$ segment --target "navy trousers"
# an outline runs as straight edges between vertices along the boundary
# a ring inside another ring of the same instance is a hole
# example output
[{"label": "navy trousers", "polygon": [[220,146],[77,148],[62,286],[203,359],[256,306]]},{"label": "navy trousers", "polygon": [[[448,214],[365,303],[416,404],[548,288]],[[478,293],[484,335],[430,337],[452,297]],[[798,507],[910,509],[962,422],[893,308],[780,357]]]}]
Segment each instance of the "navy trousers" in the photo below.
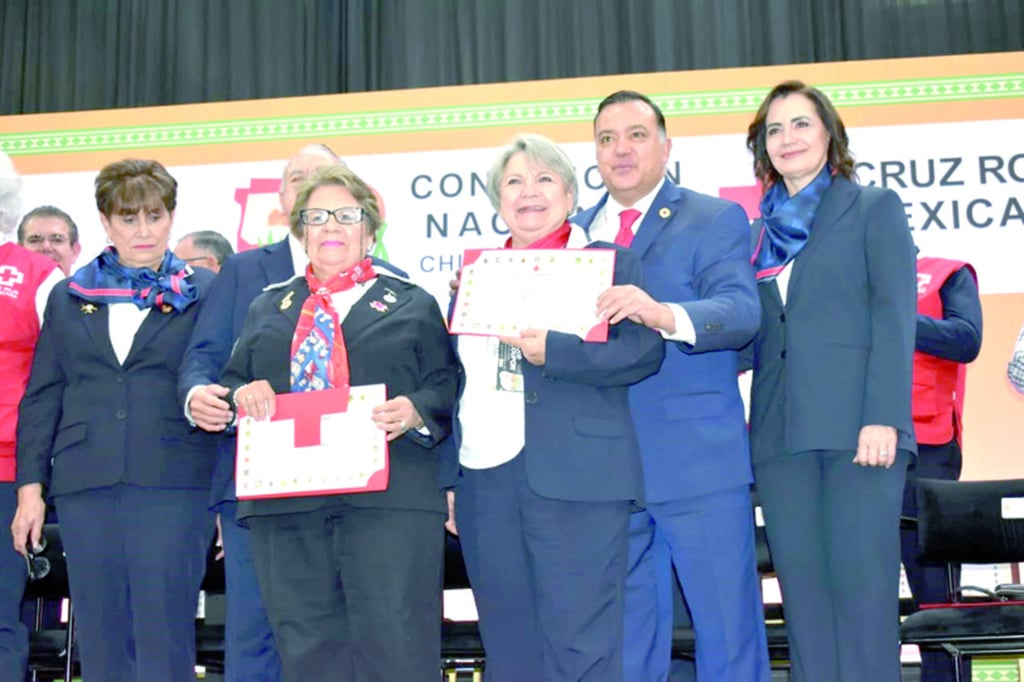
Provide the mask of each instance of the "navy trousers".
[{"label": "navy trousers", "polygon": [[628,501],[582,502],[542,498],[532,491],[526,477],[523,453],[501,466],[479,470],[463,469],[456,493],[456,518],[467,571],[478,609],[480,630],[487,659],[486,678],[489,682],[623,682],[622,636],[627,550],[627,528],[630,505]]},{"label": "navy trousers", "polygon": [[236,522],[237,502],[225,502],[218,506],[221,519],[226,587],[225,648],[225,682],[280,682],[282,678],[280,657],[259,589],[252,553],[249,530]]},{"label": "navy trousers", "polygon": [[899,519],[905,473],[912,455],[901,450],[891,469],[853,464],[853,451],[814,451],[779,455],[755,466],[756,484],[774,564],[781,586],[794,682],[898,682],[901,678],[899,651]]},{"label": "navy trousers", "polygon": [[[917,478],[931,478],[947,480],[958,480],[962,469],[962,454],[958,443],[954,440],[943,445],[918,444],[918,458],[909,466],[903,497],[903,516],[917,518]],[[949,601],[945,565],[926,564],[919,561],[917,548],[918,536],[916,528],[901,529],[901,556],[911,590],[916,604],[935,603],[945,603]],[[921,682],[952,682],[956,679],[952,656],[940,651],[921,651]],[[970,680],[970,661],[965,659],[962,663],[962,680]],[[955,566],[954,583],[958,585],[960,581],[960,566]]]},{"label": "navy trousers", "polygon": [[748,485],[697,497],[662,503],[650,503],[645,510],[631,514],[625,631],[626,680],[649,682],[664,682],[669,676],[673,614],[672,582],[677,576],[693,622],[696,638],[696,664],[698,680],[734,680],[746,682],[768,682],[770,675],[759,577],[756,568],[753,513]]},{"label": "navy trousers", "polygon": [[214,516],[207,510],[208,490],[149,488],[118,485],[56,497],[55,502],[61,522],[61,534],[67,561],[71,595],[75,610],[84,682],[195,682],[195,620],[199,591],[206,567],[206,556],[214,526]]},{"label": "navy trousers", "polygon": [[[18,681],[25,678],[28,653],[28,632],[20,617],[20,607],[27,577],[26,560],[13,549],[8,529],[6,539],[0,543],[0,680]],[[16,488],[14,482],[0,482],[0,517],[4,524],[3,528],[9,528],[17,507]]]}]

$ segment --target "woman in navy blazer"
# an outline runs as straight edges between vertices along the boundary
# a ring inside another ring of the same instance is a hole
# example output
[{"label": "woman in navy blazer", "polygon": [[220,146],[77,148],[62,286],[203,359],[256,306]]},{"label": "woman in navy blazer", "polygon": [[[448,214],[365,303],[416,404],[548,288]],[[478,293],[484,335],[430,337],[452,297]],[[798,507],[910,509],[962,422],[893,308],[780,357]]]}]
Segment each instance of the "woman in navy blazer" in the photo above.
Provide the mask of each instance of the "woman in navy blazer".
[{"label": "woman in navy blazer", "polygon": [[176,182],[158,162],[128,159],[106,165],[96,178],[96,202],[111,246],[73,276],[57,286],[49,298],[26,393],[20,405],[17,438],[18,509],[12,527],[16,549],[23,553],[38,543],[45,513],[44,495],[52,499],[58,511],[78,629],[83,676],[86,681],[194,681],[196,606],[214,521],[206,506],[217,437],[189,427],[178,405],[175,391],[179,365],[212,273],[188,267],[167,249],[176,203]]},{"label": "woman in navy blazer", "polygon": [[[489,680],[621,682],[628,518],[632,502],[641,499],[643,486],[639,452],[627,398],[627,386],[645,378],[661,367],[664,343],[656,333],[629,320],[611,326],[607,343],[585,343],[575,335],[545,330],[526,330],[517,338],[461,337],[457,346],[467,377],[459,405],[456,437],[462,468],[456,495],[456,515],[467,571],[477,604]],[[543,137],[523,135],[502,153],[489,174],[488,195],[511,232],[506,249],[565,248],[572,231],[567,219],[575,206],[577,183],[571,162],[557,146]],[[626,249],[616,250],[614,284],[641,284],[640,258]],[[595,243],[597,247],[618,248],[611,244]]]},{"label": "woman in navy blazer", "polygon": [[897,682],[900,678],[898,626],[899,518],[906,469],[916,450],[911,415],[911,378],[916,306],[914,250],[902,203],[893,191],[853,184],[853,163],[843,122],[822,92],[794,80],[777,85],[764,100],[749,128],[748,145],[754,156],[754,170],[765,189],[753,255],[763,312],[761,328],[753,344],[751,435],[755,480],[784,601],[795,682]]}]

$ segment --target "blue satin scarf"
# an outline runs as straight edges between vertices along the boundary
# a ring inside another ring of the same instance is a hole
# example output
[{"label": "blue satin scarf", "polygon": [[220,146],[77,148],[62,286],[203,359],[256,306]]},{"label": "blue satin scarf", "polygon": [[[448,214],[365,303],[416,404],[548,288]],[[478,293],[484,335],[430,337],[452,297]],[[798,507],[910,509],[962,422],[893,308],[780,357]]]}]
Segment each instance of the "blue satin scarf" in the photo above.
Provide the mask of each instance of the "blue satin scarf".
[{"label": "blue satin scarf", "polygon": [[198,299],[198,290],[190,280],[192,269],[168,250],[157,272],[149,268],[132,268],[119,263],[117,252],[113,247],[107,247],[98,257],[75,273],[71,278],[69,289],[72,295],[89,302],[105,304],[131,302],[141,309],[157,306],[164,312],[169,312],[167,305],[180,313]]},{"label": "blue satin scarf", "polygon": [[817,177],[794,196],[789,196],[783,181],[776,182],[762,197],[760,204],[762,227],[752,259],[758,281],[773,280],[801,250],[809,237],[812,224],[822,198],[831,185],[833,178],[830,167],[826,164]]}]

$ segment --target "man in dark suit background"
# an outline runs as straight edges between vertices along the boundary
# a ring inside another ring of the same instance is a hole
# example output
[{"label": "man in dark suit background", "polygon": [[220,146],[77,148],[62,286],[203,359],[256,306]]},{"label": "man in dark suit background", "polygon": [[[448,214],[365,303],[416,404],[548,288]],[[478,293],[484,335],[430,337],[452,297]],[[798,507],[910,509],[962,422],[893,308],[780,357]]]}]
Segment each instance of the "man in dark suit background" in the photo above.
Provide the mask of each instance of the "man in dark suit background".
[{"label": "man in dark suit background", "polygon": [[632,515],[630,530],[630,568],[626,596],[625,680],[664,681],[668,673],[671,643],[673,566],[683,588],[696,630],[698,674],[702,680],[768,681],[770,674],[754,548],[753,517],[749,493],[752,476],[744,411],[737,384],[738,350],[754,336],[761,317],[753,270],[749,266],[748,223],[740,206],[671,185],[665,177],[670,148],[663,115],[655,104],[639,93],[624,91],[608,96],[599,106],[594,125],[598,167],[609,194],[573,220],[587,233],[587,241],[602,239],[629,246],[642,256],[645,287],[612,287],[597,303],[613,323],[625,317],[659,331],[666,340],[666,358],[659,373],[630,388],[630,402],[643,460],[647,508]]},{"label": "man in dark suit background", "polygon": [[[179,383],[179,396],[190,420],[202,429],[213,432],[225,431],[232,419],[231,407],[224,399],[229,390],[217,383],[240,331],[250,304],[268,284],[283,282],[305,271],[306,257],[299,234],[291,234],[274,244],[233,255],[226,260],[210,292],[183,360]],[[237,506],[233,475],[235,444],[234,438],[225,438],[221,445],[212,485],[211,503],[219,512],[224,550],[227,607],[225,645],[226,680],[230,682],[276,682],[281,679],[279,658],[257,585],[247,530],[235,522]],[[334,152],[324,145],[314,144],[302,148],[286,163],[279,195],[282,212],[290,216],[298,188],[313,170],[327,165],[344,164]]]}]

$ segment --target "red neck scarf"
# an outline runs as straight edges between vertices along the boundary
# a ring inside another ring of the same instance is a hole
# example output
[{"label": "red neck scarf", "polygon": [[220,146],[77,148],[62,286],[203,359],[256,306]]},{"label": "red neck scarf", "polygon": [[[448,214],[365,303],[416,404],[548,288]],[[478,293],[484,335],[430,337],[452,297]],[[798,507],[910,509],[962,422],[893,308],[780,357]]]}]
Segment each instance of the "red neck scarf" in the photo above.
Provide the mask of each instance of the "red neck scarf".
[{"label": "red neck scarf", "polygon": [[[528,249],[558,249],[565,248],[568,242],[572,226],[567,220],[563,225],[547,235],[521,248]],[[512,248],[512,239],[510,236],[506,241],[503,248]]]},{"label": "red neck scarf", "polygon": [[[331,301],[332,294],[351,289],[357,284],[373,279],[376,275],[368,256],[363,261],[336,275],[325,283],[320,281],[313,273],[312,265],[307,266],[305,277],[311,293],[303,304],[293,338],[291,349],[292,390],[315,390],[315,386],[308,385],[317,377],[327,384],[324,388],[334,388],[349,385],[349,367],[346,348],[339,316]],[[332,329],[320,329],[315,323],[316,313],[319,309],[330,318]],[[308,349],[321,343],[327,346],[327,357],[319,360]]]}]

